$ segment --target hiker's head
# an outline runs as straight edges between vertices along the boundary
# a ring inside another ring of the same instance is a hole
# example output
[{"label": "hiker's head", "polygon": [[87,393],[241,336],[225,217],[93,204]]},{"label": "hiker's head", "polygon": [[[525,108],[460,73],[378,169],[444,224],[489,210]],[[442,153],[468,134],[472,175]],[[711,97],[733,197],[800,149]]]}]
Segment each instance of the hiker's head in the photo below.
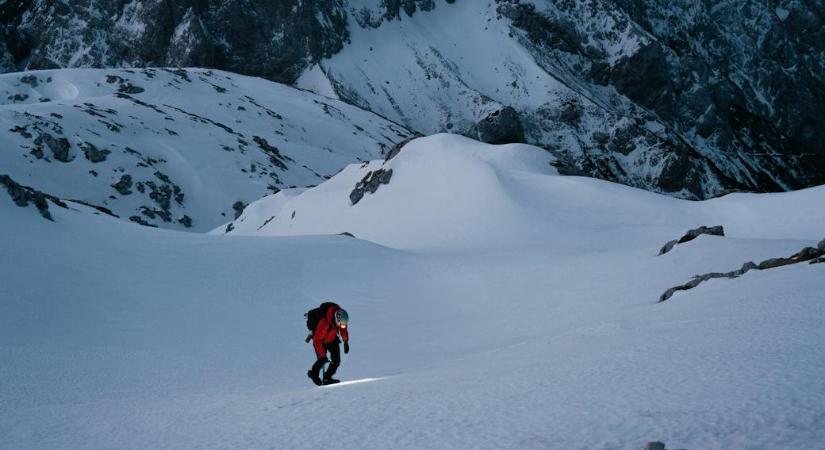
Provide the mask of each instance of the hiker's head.
[{"label": "hiker's head", "polygon": [[335,312],[334,317],[335,325],[340,328],[347,328],[348,322],[348,313],[343,309],[339,309]]}]

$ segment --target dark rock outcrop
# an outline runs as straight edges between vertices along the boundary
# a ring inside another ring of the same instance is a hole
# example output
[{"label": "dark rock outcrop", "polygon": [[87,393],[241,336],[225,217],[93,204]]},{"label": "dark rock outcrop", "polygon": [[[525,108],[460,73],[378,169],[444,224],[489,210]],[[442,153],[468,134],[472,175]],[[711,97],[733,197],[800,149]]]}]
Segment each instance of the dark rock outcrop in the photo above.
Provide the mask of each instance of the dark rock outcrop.
[{"label": "dark rock outcrop", "polygon": [[17,206],[25,207],[32,203],[37,209],[42,216],[48,220],[53,221],[49,208],[49,201],[63,208],[68,207],[62,200],[27,186],[20,185],[7,175],[0,175],[0,185],[4,186],[9,195]]},{"label": "dark rock outcrop", "polygon": [[660,250],[659,255],[662,255],[670,251],[676,245],[688,242],[704,234],[716,236],[724,236],[724,229],[722,225],[712,226],[713,227],[702,226],[698,228],[690,230],[679,239],[670,241],[663,246]]},{"label": "dark rock outcrop", "polygon": [[494,144],[525,143],[524,129],[518,113],[514,108],[508,106],[491,113],[477,124],[478,134],[478,139],[483,142]]},{"label": "dark rock outcrop", "polygon": [[266,139],[258,136],[254,136],[253,141],[260,147],[263,152],[269,156],[271,162],[276,166],[284,170],[288,169],[285,163],[289,158],[280,153],[279,149],[269,144]]},{"label": "dark rock outcrop", "polygon": [[[586,99],[599,98],[598,107],[621,111],[620,116],[662,125],[656,134],[661,143],[634,142],[647,159],[663,169],[661,174],[638,176],[632,166],[615,155],[615,150],[584,139],[577,140],[578,154],[571,158],[576,170],[601,178],[682,196],[708,198],[723,190],[780,191],[825,183],[825,108],[820,107],[825,95],[825,7],[816,2],[745,3],[729,0],[689,4],[662,0],[609,0],[597,2],[547,2],[543,7],[515,0],[498,0],[498,12],[511,20],[513,27],[526,36],[522,41],[543,68]],[[604,102],[600,86],[612,86],[623,98]],[[637,47],[616,58],[614,44],[631,42]],[[554,129],[554,124],[537,123],[541,129]],[[616,131],[635,128],[625,122]],[[603,121],[612,120],[613,112],[605,114]],[[620,146],[618,150],[628,151],[629,146]]]},{"label": "dark rock outcrop", "polygon": [[70,152],[71,146],[68,140],[64,137],[58,138],[54,138],[51,134],[43,132],[34,141],[35,145],[40,146],[44,145],[51,150],[55,160],[66,163],[71,161]]},{"label": "dark rock outcrop", "polygon": [[107,157],[111,152],[105,149],[99,149],[94,145],[88,142],[81,144],[81,147],[87,160],[93,163],[99,163],[105,161]]},{"label": "dark rock outcrop", "polygon": [[183,215],[178,221],[179,223],[183,225],[187,228],[191,228],[192,224],[192,218],[187,215]]},{"label": "dark rock outcrop", "polygon": [[283,82],[293,82],[306,66],[340,50],[348,37],[346,5],[339,0],[256,0],[149,2],[126,2],[104,1],[91,3],[78,0],[49,0],[34,3],[28,0],[11,0],[0,4],[0,34],[6,46],[0,45],[0,61],[3,71],[56,68],[72,65],[82,67],[161,66],[189,66],[212,67],[250,75],[256,75]]},{"label": "dark rock outcrop", "polygon": [[382,169],[368,172],[356,185],[349,197],[352,205],[356,205],[364,196],[367,193],[374,194],[382,184],[389,184],[393,172],[392,168],[388,170]]},{"label": "dark rock outcrop", "polygon": [[113,184],[112,187],[118,192],[122,195],[129,195],[133,192],[131,191],[132,183],[132,177],[128,174],[124,174],[117,183]]},{"label": "dark rock outcrop", "polygon": [[244,202],[240,201],[236,201],[232,206],[232,207],[234,211],[234,219],[238,219],[242,214],[247,205]]}]

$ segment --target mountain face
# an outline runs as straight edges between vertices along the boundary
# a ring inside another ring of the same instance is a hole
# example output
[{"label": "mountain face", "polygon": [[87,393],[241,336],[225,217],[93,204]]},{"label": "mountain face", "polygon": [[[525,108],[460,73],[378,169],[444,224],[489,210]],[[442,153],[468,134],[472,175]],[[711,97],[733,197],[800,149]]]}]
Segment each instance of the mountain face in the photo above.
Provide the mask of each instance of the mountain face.
[{"label": "mountain face", "polygon": [[[342,98],[426,133],[448,130],[487,140],[484,129],[493,120],[498,128],[514,128],[508,139],[540,145],[558,155],[564,171],[589,175],[687,198],[707,198],[728,189],[788,190],[825,182],[825,116],[820,106],[825,93],[822,6],[793,3],[783,7],[732,1],[678,8],[669,2],[565,1],[499,1],[461,2],[375,28],[352,29],[350,45],[321,64]],[[518,113],[516,119],[501,119],[512,109]]]},{"label": "mountain face", "polygon": [[62,67],[184,66],[212,67],[283,81],[292,81],[306,65],[306,61],[330,55],[340,49],[347,35],[346,18],[342,0],[276,1],[233,0],[227,1],[105,1],[55,0],[37,1],[5,1],[0,7],[0,16],[7,53],[3,60],[6,70],[43,69]]},{"label": "mountain face", "polygon": [[659,0],[479,0],[387,0],[177,1],[88,2],[84,1],[7,1],[0,4],[0,66],[7,71],[52,67],[171,66],[213,67],[292,83],[310,71],[323,73],[339,98],[426,134],[449,131],[495,143],[528,142],[552,151],[562,172],[584,174],[685,198],[707,198],[731,189],[775,192],[825,183],[825,41],[825,5],[814,0],[682,2]]},{"label": "mountain face", "polygon": [[376,115],[328,98],[258,78],[205,69],[173,70],[147,69],[59,69],[0,75],[0,174],[10,177],[13,182],[59,198],[94,205],[124,219],[145,225],[206,231],[235,218],[247,203],[282,189],[319,184],[348,164],[374,159],[388,152],[397,142],[406,139],[410,132]]}]

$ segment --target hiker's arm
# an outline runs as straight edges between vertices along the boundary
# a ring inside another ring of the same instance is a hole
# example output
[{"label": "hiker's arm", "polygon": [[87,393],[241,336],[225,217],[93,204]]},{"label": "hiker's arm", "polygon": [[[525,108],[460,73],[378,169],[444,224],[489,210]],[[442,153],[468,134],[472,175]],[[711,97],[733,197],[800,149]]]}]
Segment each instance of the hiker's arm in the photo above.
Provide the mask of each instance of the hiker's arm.
[{"label": "hiker's arm", "polygon": [[340,335],[344,342],[348,342],[349,338],[348,328],[341,328],[340,331]]},{"label": "hiker's arm", "polygon": [[324,320],[320,320],[313,334],[313,343],[316,354],[318,358],[326,357],[326,349],[324,348],[323,339],[326,334],[326,330],[327,326]]}]

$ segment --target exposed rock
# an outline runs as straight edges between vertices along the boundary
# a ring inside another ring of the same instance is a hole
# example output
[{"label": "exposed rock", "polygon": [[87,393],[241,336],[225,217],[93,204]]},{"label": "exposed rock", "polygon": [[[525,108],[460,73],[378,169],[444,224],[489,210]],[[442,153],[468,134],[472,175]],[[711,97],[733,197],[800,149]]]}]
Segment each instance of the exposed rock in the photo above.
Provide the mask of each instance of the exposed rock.
[{"label": "exposed rock", "polygon": [[26,126],[24,126],[16,125],[16,126],[10,129],[9,131],[11,132],[18,133],[23,137],[29,139],[33,137],[31,133],[29,133]]},{"label": "exposed rock", "polygon": [[744,264],[741,268],[736,271],[734,271],[735,276],[740,276],[751,270],[758,269],[758,265],[755,263],[751,261]]},{"label": "exposed rock", "polygon": [[120,218],[119,216],[109,209],[98,205],[92,204],[83,200],[71,199],[70,202],[81,204],[94,209],[99,212],[107,215],[114,218]]},{"label": "exposed rock", "polygon": [[128,174],[124,174],[117,183],[113,184],[112,187],[122,195],[129,195],[133,192],[131,191],[132,183],[132,177]]},{"label": "exposed rock", "polygon": [[20,82],[30,85],[32,88],[36,88],[38,85],[38,78],[34,75],[27,75],[20,78]]},{"label": "exposed rock", "polygon": [[659,255],[662,255],[669,252],[674,246],[678,244],[678,240],[672,240],[668,242],[660,249]]},{"label": "exposed rock", "polygon": [[166,54],[167,65],[179,67],[201,67],[206,66],[208,61],[211,58],[207,32],[200,18],[193,7],[189,7],[176,27],[169,44]]},{"label": "exposed rock", "polygon": [[236,201],[232,206],[235,216],[233,218],[237,220],[242,214],[247,205],[244,202],[240,201]]},{"label": "exposed rock", "polygon": [[145,183],[150,189],[149,197],[159,205],[164,211],[168,212],[171,206],[172,188],[167,184],[162,184],[158,187],[154,182],[150,181]]},{"label": "exposed rock", "polygon": [[704,234],[718,236],[724,236],[724,228],[720,225],[710,227],[702,226],[696,229],[689,230],[683,237],[679,239],[678,243],[684,243],[692,240],[699,236]]},{"label": "exposed rock", "polygon": [[21,185],[15,182],[12,178],[7,175],[0,175],[0,185],[4,186],[9,195],[17,206],[26,207],[30,203],[34,204],[41,215],[48,220],[53,221],[48,205],[49,201],[61,207],[66,208],[66,204],[60,199],[36,190],[30,187]]},{"label": "exposed rock", "polygon": [[713,272],[695,276],[692,280],[682,285],[673,287],[664,292],[659,298],[659,302],[663,302],[669,299],[672,295],[678,291],[687,290],[691,289],[708,280],[716,278],[726,278],[730,279],[739,277],[752,270],[765,270],[808,261],[812,263],[817,263],[821,259],[825,258],[825,249],[810,247],[806,247],[788,258],[773,258],[763,261],[757,265],[753,262],[747,262],[738,270],[723,273]]},{"label": "exposed rock", "polygon": [[70,153],[71,146],[67,138],[55,138],[49,134],[44,132],[41,132],[34,142],[36,145],[40,146],[45,144],[52,152],[55,160],[63,162],[71,162]]},{"label": "exposed rock", "polygon": [[494,144],[525,143],[524,129],[518,113],[514,108],[508,106],[491,113],[477,124],[478,132],[478,139],[483,142]]},{"label": "exposed rock", "polygon": [[192,218],[187,215],[183,215],[178,221],[179,223],[183,225],[187,228],[191,228],[192,224]]},{"label": "exposed rock", "polygon": [[385,158],[385,163],[390,160],[397,156],[406,145],[413,140],[423,136],[423,135],[416,133],[405,139],[394,146],[387,154]]},{"label": "exposed rock", "polygon": [[818,243],[817,248],[821,250],[825,251],[825,239],[824,239]]},{"label": "exposed rock", "polygon": [[673,240],[666,243],[660,250],[659,255],[662,255],[670,251],[675,245],[688,242],[704,234],[718,236],[724,236],[724,228],[720,225],[710,227],[702,226],[698,228],[690,230],[678,240]]},{"label": "exposed rock", "polygon": [[665,450],[665,444],[661,442],[655,441],[657,442],[648,442],[645,446],[644,450]]},{"label": "exposed rock", "polygon": [[129,217],[130,222],[131,221],[139,224],[144,226],[156,228],[157,226],[150,223],[143,219],[142,217],[138,216],[133,216]]},{"label": "exposed rock", "polygon": [[382,184],[389,184],[390,180],[392,176],[393,170],[378,169],[378,170],[368,172],[356,185],[349,197],[352,205],[356,204],[363,198],[366,193],[374,194]]},{"label": "exposed rock", "polygon": [[129,83],[126,83],[119,86],[118,92],[125,94],[137,94],[142,93],[146,90],[139,86],[133,85]]},{"label": "exposed rock", "polygon": [[94,145],[88,142],[81,144],[86,159],[93,163],[98,163],[106,160],[108,155],[111,153],[109,150],[103,149],[99,149]]},{"label": "exposed rock", "polygon": [[258,136],[254,136],[253,141],[260,147],[262,151],[270,157],[270,161],[275,165],[281,169],[286,170],[285,160],[288,159],[281,154],[278,148],[270,145],[267,140],[263,138]]}]

